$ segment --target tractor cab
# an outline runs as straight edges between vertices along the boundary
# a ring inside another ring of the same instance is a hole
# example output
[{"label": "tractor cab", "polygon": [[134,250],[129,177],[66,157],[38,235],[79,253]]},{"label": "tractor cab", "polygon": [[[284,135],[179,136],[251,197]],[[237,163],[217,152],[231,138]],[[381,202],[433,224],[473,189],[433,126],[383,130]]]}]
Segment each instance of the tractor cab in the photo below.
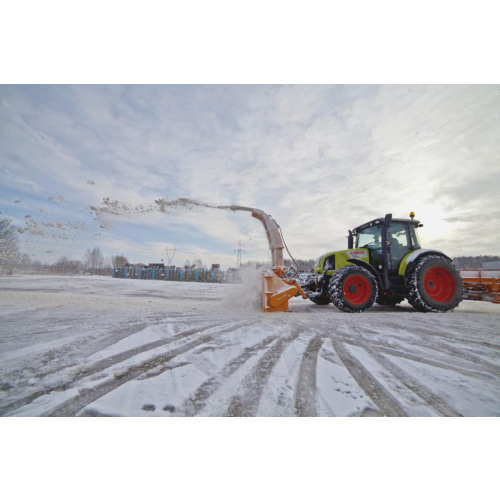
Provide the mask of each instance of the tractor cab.
[{"label": "tractor cab", "polygon": [[375,219],[356,228],[350,232],[349,239],[349,248],[358,248],[365,248],[369,250],[370,256],[370,261],[374,268],[380,273],[386,268],[389,273],[394,272],[398,272],[400,265],[403,259],[408,253],[421,248],[418,236],[417,228],[422,226],[418,220],[410,219],[393,219],[389,213],[385,218]]}]

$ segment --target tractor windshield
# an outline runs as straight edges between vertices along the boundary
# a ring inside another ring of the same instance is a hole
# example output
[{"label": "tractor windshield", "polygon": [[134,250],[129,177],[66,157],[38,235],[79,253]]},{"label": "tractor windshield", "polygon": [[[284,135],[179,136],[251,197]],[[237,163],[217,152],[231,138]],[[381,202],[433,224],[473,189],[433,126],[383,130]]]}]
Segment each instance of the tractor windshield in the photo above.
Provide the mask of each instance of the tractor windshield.
[{"label": "tractor windshield", "polygon": [[363,230],[357,233],[356,242],[356,248],[363,248],[380,249],[382,244],[381,243],[381,225],[374,225]]},{"label": "tractor windshield", "polygon": [[415,225],[411,224],[409,228],[412,246],[414,251],[421,248],[421,246],[418,234],[417,228]]}]

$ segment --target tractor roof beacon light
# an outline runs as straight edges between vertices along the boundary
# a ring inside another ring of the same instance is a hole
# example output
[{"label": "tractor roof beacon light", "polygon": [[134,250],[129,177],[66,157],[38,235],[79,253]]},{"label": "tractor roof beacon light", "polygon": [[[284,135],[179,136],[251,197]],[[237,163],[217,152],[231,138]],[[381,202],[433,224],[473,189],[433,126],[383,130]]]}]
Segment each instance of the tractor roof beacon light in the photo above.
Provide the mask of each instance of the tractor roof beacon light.
[{"label": "tractor roof beacon light", "polygon": [[413,220],[415,216],[415,212],[411,211],[413,212],[410,212],[409,217],[410,215],[411,220]]}]

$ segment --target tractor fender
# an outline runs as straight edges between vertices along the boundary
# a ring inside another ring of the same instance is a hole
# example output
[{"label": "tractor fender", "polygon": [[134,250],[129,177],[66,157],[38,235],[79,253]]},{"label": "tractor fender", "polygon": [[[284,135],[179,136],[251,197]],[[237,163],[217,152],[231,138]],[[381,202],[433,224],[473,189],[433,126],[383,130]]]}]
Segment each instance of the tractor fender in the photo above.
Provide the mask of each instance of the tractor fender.
[{"label": "tractor fender", "polygon": [[408,253],[402,260],[398,271],[398,275],[403,276],[407,275],[411,271],[421,257],[432,255],[443,257],[451,262],[453,260],[448,256],[439,250],[431,249],[421,249]]},{"label": "tractor fender", "polygon": [[365,261],[359,259],[353,258],[349,259],[347,259],[347,262],[349,262],[364,268],[368,270],[374,276],[377,281],[380,290],[384,290],[384,287],[380,275],[373,266]]}]

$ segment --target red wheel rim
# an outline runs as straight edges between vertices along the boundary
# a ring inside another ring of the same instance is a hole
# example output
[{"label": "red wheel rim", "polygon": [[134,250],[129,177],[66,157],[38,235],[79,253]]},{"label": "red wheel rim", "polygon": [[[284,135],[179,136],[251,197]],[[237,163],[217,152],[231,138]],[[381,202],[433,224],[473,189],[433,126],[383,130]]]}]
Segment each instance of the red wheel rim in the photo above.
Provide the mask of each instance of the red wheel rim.
[{"label": "red wheel rim", "polygon": [[343,292],[345,297],[348,302],[354,305],[361,305],[368,301],[370,297],[371,293],[371,287],[370,283],[368,279],[361,275],[350,275],[345,281],[343,287]]},{"label": "red wheel rim", "polygon": [[424,276],[424,284],[427,295],[436,302],[445,303],[451,300],[455,294],[456,286],[455,281],[451,273],[443,267],[436,266],[429,269]]}]

